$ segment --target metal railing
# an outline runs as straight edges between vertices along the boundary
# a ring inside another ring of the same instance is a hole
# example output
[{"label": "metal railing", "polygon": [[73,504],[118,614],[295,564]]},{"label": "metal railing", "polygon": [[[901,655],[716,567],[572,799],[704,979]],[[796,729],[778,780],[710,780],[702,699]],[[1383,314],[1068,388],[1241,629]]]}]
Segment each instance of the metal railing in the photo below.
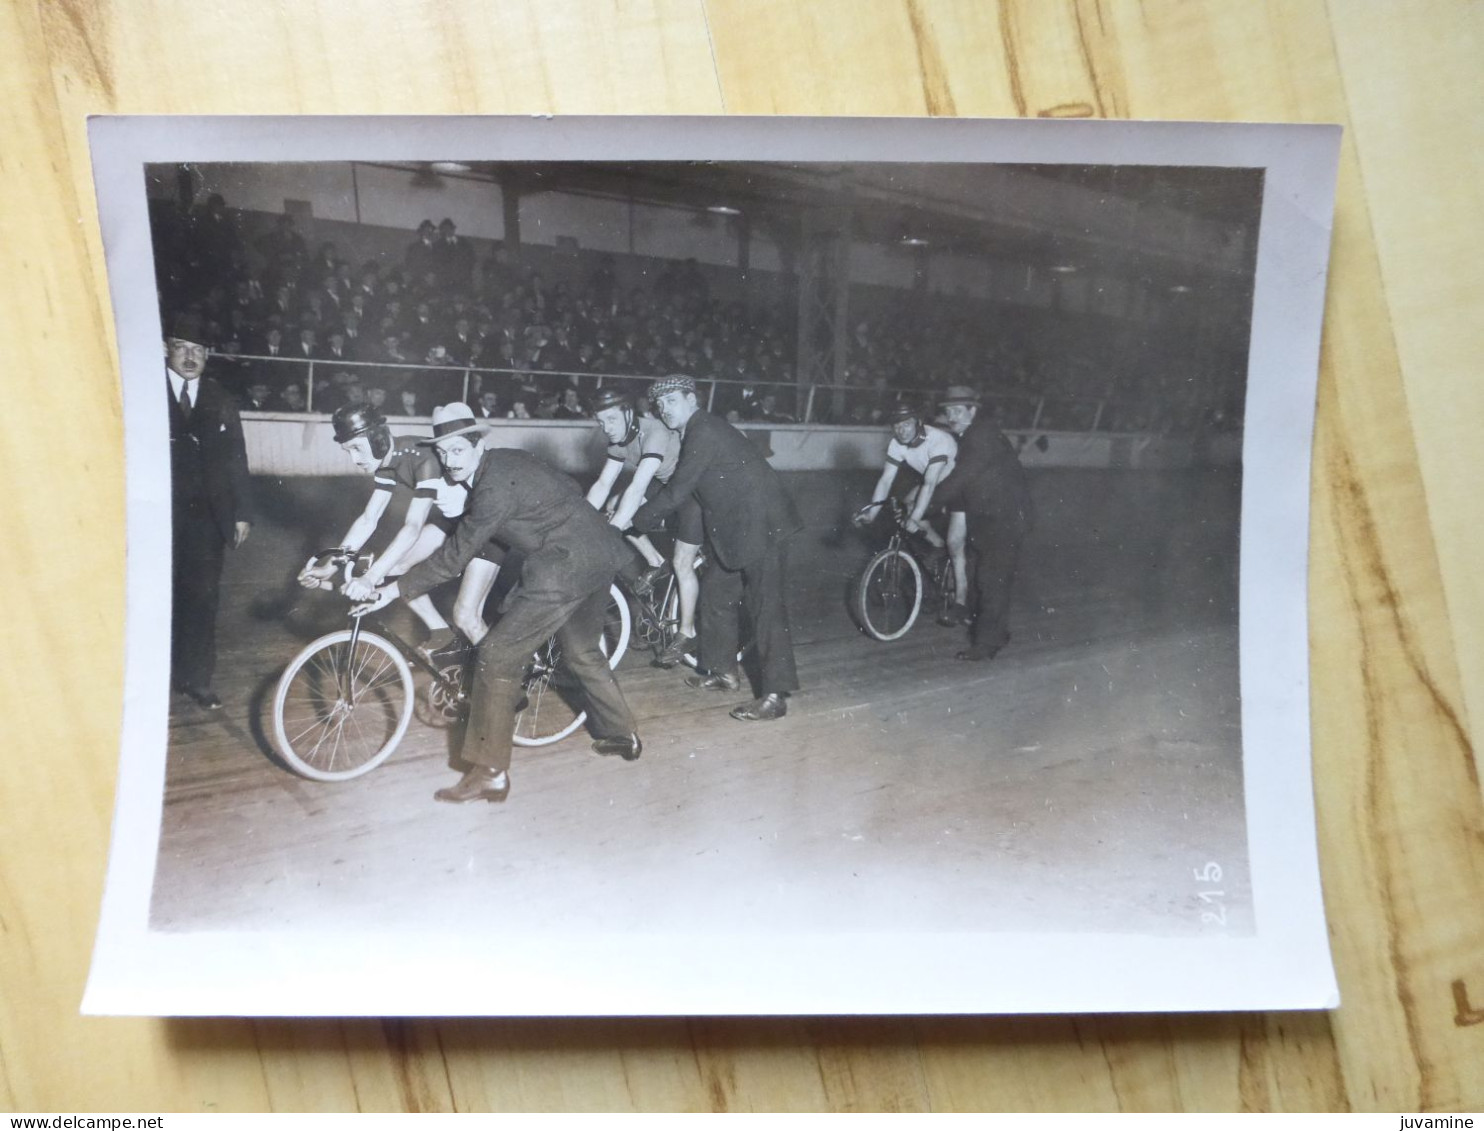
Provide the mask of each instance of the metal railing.
[{"label": "metal railing", "polygon": [[[339,405],[325,403],[324,373],[361,375],[385,371],[416,392],[431,387],[438,404],[457,399],[473,406],[472,395],[492,390],[503,403],[517,403],[529,389],[539,397],[560,397],[569,388],[588,395],[607,384],[621,383],[637,396],[661,374],[613,373],[452,365],[432,363],[350,361],[346,359],[212,353],[211,361],[239,366],[252,366],[247,373],[215,373],[241,391],[267,378],[266,369],[304,367],[303,378],[285,382],[302,387],[304,404],[289,411],[328,412]],[[744,420],[763,419],[773,423],[879,426],[881,414],[900,401],[914,402],[929,410],[942,389],[919,387],[883,387],[697,376],[698,391],[708,412],[736,413]],[[1002,428],[1027,431],[1113,432],[1187,431],[1211,406],[1195,404],[1165,405],[1115,399],[1027,393],[986,393],[981,402]],[[502,379],[507,387],[486,389],[486,379]],[[383,406],[390,415],[397,415],[395,402]],[[538,420],[537,406],[527,406],[528,415]]]}]

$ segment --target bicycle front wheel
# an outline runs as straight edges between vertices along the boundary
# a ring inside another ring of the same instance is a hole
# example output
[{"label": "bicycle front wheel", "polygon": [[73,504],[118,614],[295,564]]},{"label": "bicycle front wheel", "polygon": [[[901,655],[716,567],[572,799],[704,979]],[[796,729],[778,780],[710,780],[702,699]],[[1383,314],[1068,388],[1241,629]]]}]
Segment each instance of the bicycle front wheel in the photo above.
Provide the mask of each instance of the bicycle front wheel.
[{"label": "bicycle front wheel", "polygon": [[913,556],[900,549],[886,549],[874,556],[867,565],[856,585],[854,596],[854,610],[861,628],[876,640],[891,641],[899,638],[909,631],[917,617],[922,603],[923,583],[921,569]]},{"label": "bicycle front wheel", "polygon": [[365,774],[386,760],[404,737],[413,713],[414,695],[412,672],[403,654],[386,639],[366,631],[358,632],[353,646],[351,629],[326,635],[306,646],[289,664],[278,683],[273,702],[273,729],[277,751],[293,771],[315,781],[343,781]]}]

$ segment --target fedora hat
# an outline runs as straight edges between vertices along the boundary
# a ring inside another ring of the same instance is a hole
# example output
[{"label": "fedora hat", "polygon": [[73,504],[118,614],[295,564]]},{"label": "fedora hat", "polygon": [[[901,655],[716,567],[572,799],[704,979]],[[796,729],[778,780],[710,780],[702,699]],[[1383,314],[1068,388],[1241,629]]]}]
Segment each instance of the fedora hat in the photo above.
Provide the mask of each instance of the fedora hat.
[{"label": "fedora hat", "polygon": [[468,405],[460,401],[434,407],[432,414],[433,438],[421,441],[426,444],[435,444],[444,439],[454,436],[475,432],[483,433],[488,431],[488,426],[475,418],[473,411]]},{"label": "fedora hat", "polygon": [[938,402],[940,407],[945,407],[953,405],[966,405],[979,406],[981,399],[979,394],[970,387],[962,385],[950,385]]},{"label": "fedora hat", "polygon": [[208,345],[204,319],[196,311],[183,311],[174,315],[167,324],[166,338],[189,342],[196,345]]}]

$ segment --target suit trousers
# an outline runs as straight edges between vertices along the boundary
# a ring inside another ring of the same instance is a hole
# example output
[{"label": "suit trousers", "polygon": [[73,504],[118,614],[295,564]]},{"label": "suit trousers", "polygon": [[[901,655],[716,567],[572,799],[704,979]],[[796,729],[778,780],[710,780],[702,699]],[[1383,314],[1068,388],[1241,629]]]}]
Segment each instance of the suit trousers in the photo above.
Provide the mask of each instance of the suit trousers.
[{"label": "suit trousers", "polygon": [[572,708],[588,711],[588,727],[595,737],[625,737],[636,732],[636,722],[599,646],[609,599],[609,581],[595,591],[577,594],[554,584],[522,584],[507,611],[480,643],[471,690],[471,713],[463,751],[465,762],[506,771],[511,763],[514,720],[523,691],[523,677],[535,651],[555,633],[567,678],[555,680],[545,694],[573,696]]},{"label": "suit trousers", "polygon": [[171,676],[173,684],[205,689],[212,685],[216,655],[216,628],[221,578],[225,557],[225,543],[207,502],[203,499],[178,501],[173,507],[172,544]]},{"label": "suit trousers", "polygon": [[1010,635],[1008,626],[1010,603],[1022,545],[1026,531],[1024,521],[1017,515],[1007,520],[991,514],[967,512],[966,519],[968,541],[977,554],[973,609],[975,620],[971,635],[972,642],[979,647],[993,649],[1003,647]]},{"label": "suit trousers", "polygon": [[700,667],[713,672],[733,671],[740,644],[739,613],[744,607],[754,631],[759,674],[758,696],[791,691],[799,688],[786,602],[786,576],[787,540],[772,543],[763,557],[736,571],[726,570],[714,559],[708,561],[702,578],[699,603]]}]

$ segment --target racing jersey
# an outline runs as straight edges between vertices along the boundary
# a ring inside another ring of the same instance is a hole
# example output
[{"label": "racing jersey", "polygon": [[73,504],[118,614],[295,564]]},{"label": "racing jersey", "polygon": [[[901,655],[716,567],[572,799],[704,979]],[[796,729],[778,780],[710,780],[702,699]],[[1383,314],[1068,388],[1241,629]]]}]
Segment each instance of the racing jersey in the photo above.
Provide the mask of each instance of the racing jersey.
[{"label": "racing jersey", "polygon": [[413,497],[430,499],[445,518],[455,518],[463,513],[469,489],[462,484],[450,482],[444,475],[441,464],[432,446],[415,437],[394,438],[393,449],[374,474],[374,490],[393,492],[400,488],[409,491]]},{"label": "racing jersey", "polygon": [[678,463],[681,444],[680,436],[666,427],[662,421],[653,417],[639,417],[636,422],[638,426],[634,438],[627,444],[612,444],[607,447],[607,459],[622,462],[627,470],[636,470],[643,459],[658,459],[661,463],[654,477],[661,483],[668,482]]},{"label": "racing jersey", "polygon": [[924,478],[929,467],[939,463],[945,464],[943,471],[944,478],[954,470],[957,452],[957,442],[954,436],[947,431],[931,425],[924,425],[922,439],[914,445],[903,445],[893,436],[888,445],[886,458],[888,463],[899,467],[905,464]]}]

